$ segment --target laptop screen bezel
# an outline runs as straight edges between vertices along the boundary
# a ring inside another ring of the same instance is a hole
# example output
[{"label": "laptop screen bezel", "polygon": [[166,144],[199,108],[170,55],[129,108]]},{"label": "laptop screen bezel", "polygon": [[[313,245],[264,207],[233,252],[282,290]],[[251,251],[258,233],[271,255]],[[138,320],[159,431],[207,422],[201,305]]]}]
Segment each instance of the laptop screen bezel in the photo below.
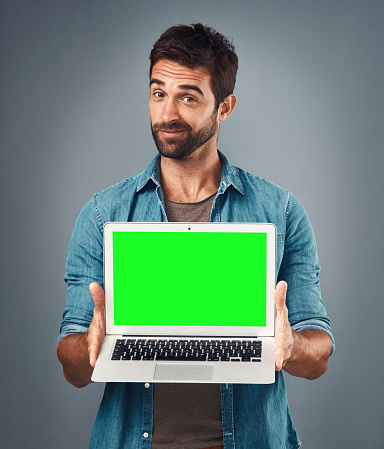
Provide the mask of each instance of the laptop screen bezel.
[{"label": "laptop screen bezel", "polygon": [[[104,248],[104,285],[106,301],[105,315],[106,319],[106,335],[154,336],[211,337],[251,337],[274,336],[274,293],[276,278],[276,227],[270,223],[174,223],[108,222],[104,226],[103,232]],[[266,326],[192,326],[118,325],[114,325],[113,276],[113,232],[249,232],[256,232],[265,233],[267,237],[266,286]]]}]

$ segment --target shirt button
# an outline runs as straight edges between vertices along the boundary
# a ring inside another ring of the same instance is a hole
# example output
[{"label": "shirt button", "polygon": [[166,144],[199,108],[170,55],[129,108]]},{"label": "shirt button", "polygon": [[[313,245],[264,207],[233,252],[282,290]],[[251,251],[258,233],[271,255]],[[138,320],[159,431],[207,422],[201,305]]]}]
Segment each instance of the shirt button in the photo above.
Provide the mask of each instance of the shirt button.
[{"label": "shirt button", "polygon": [[149,389],[148,388],[150,387],[150,384],[149,383],[145,383],[145,388]]},{"label": "shirt button", "polygon": [[144,438],[148,438],[149,435],[148,432],[144,432],[143,435]]}]

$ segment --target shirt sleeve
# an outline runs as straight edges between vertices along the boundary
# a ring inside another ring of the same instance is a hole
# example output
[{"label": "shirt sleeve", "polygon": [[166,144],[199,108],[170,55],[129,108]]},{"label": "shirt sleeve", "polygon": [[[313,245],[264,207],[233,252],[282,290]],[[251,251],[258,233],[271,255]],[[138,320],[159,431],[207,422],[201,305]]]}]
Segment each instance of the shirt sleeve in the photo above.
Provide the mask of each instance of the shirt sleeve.
[{"label": "shirt sleeve", "polygon": [[287,298],[288,317],[293,330],[316,329],[322,330],[330,336],[333,345],[332,352],[333,353],[335,345],[328,316],[321,296],[319,276],[320,268],[314,232],[304,207],[293,195],[289,194],[286,211],[286,230],[284,238],[284,253],[277,280],[284,280],[288,283]]},{"label": "shirt sleeve", "polygon": [[103,226],[101,218],[97,210],[94,196],[85,206],[80,213],[73,230],[67,253],[65,278],[64,279],[67,284],[67,298],[62,320],[58,342],[64,337],[73,333],[86,333],[93,317],[93,309],[94,305],[92,297],[89,291],[89,286],[91,282],[96,282],[104,288],[103,265]]}]

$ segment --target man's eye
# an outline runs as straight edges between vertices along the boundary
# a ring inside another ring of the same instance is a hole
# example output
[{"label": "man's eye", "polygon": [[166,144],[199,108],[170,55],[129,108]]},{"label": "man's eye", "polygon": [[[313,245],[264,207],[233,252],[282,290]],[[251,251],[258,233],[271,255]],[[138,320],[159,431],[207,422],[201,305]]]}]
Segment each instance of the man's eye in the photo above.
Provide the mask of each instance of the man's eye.
[{"label": "man's eye", "polygon": [[188,97],[184,97],[183,100],[186,102],[193,102],[196,100],[192,97],[186,96]]},{"label": "man's eye", "polygon": [[154,92],[153,95],[157,98],[162,98],[164,96],[162,92]]}]

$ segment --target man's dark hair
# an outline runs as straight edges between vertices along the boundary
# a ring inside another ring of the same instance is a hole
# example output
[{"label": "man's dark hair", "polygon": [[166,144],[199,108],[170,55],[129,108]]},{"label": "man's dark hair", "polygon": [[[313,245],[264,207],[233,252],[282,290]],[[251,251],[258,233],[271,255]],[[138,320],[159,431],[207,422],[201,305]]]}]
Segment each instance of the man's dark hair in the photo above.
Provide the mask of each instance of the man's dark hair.
[{"label": "man's dark hair", "polygon": [[178,25],[171,27],[165,31],[155,43],[150,55],[150,77],[155,63],[162,59],[170,60],[192,69],[202,67],[208,70],[211,76],[211,86],[215,99],[215,107],[218,108],[220,103],[230,94],[234,91],[238,66],[238,59],[233,46],[226,37],[209,27],[199,23],[190,25]]}]

